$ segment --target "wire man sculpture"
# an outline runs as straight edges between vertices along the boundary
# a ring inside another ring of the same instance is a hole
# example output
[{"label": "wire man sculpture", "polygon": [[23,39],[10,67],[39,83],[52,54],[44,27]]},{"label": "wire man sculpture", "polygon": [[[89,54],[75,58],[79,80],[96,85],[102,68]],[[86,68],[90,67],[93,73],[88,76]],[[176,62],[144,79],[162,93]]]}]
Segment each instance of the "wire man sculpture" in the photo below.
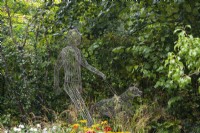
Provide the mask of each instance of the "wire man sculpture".
[{"label": "wire man sculpture", "polygon": [[85,67],[86,68],[92,72],[100,76],[104,79],[107,77],[101,72],[92,66],[88,64],[88,63],[84,57],[81,53],[81,51],[76,47],[81,44],[81,35],[77,29],[72,29],[68,31],[67,36],[68,45],[64,48],[63,48],[58,57],[54,70],[54,82],[55,88],[60,90],[59,83],[59,72],[62,67],[64,68],[64,74],[65,72],[64,79],[64,89],[65,91],[69,96],[76,108],[80,113],[80,114],[83,118],[87,120],[88,127],[89,126],[93,125],[93,121],[88,109],[85,104],[84,100],[81,96],[82,87],[81,76],[81,66]]},{"label": "wire man sculpture", "polygon": [[130,107],[132,102],[135,97],[140,96],[142,95],[142,91],[140,91],[137,87],[133,86],[131,86],[124,92],[120,95],[119,96],[115,95],[111,98],[101,100],[93,105],[90,110],[90,111],[93,115],[96,111],[100,118],[101,117],[106,116],[110,118],[112,118],[116,116],[119,113],[123,111],[126,112],[127,115],[130,115],[132,111]]}]

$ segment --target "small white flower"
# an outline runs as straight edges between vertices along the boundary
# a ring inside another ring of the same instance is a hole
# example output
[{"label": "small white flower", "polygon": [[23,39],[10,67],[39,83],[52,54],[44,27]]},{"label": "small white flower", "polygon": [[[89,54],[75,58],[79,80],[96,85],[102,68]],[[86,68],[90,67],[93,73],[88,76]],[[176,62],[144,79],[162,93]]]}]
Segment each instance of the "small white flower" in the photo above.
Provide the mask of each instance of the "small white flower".
[{"label": "small white flower", "polygon": [[8,130],[5,130],[4,133],[8,133]]},{"label": "small white flower", "polygon": [[37,128],[41,128],[41,125],[39,124],[36,125]]},{"label": "small white flower", "polygon": [[37,130],[38,129],[34,128],[34,131],[37,132]]},{"label": "small white flower", "polygon": [[37,132],[37,128],[30,128],[30,131],[35,132]]},{"label": "small white flower", "polygon": [[13,130],[16,131],[17,129],[17,127],[14,127]]},{"label": "small white flower", "polygon": [[42,131],[42,133],[47,133],[47,128],[44,128]]},{"label": "small white flower", "polygon": [[25,126],[21,124],[20,123],[19,128],[23,129],[24,127]]},{"label": "small white flower", "polygon": [[57,128],[57,126],[53,126],[52,129],[52,130],[56,130]]},{"label": "small white flower", "polygon": [[16,132],[20,132],[21,130],[21,128],[14,127],[13,130]]}]

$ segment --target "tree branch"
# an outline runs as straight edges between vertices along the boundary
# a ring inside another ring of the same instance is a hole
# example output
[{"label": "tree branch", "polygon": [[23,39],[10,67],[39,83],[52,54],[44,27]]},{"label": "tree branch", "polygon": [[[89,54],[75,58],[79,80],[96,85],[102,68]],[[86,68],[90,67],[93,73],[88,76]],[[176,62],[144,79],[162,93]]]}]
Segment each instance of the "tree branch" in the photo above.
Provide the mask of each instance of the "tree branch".
[{"label": "tree branch", "polygon": [[10,11],[7,0],[5,0],[5,4],[6,10],[8,17],[9,29],[10,35],[14,43],[18,46],[16,40],[14,38],[13,33],[13,29],[11,15]]}]

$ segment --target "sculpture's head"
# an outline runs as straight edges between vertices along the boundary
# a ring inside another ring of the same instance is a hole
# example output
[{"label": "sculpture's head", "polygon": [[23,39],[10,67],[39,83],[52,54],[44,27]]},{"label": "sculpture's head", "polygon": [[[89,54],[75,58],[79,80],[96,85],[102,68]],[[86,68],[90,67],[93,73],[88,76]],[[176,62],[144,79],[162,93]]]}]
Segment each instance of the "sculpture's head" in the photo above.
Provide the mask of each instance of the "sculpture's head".
[{"label": "sculpture's head", "polygon": [[69,44],[77,46],[80,45],[81,41],[81,36],[80,32],[76,29],[72,29],[68,31],[67,35],[67,39]]}]

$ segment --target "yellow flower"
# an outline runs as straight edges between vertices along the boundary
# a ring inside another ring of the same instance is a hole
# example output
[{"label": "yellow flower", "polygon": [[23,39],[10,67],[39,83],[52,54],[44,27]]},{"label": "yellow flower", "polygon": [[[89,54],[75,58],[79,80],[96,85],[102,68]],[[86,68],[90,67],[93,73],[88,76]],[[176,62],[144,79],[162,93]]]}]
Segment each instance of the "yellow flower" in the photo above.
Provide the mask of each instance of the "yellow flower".
[{"label": "yellow flower", "polygon": [[[130,132],[112,132],[113,133],[132,133]],[[108,132],[108,133],[112,133],[110,132]]]},{"label": "yellow flower", "polygon": [[102,121],[101,124],[104,125],[108,124],[108,122],[106,121]]},{"label": "yellow flower", "polygon": [[83,129],[85,132],[89,130],[89,128],[88,127],[84,127],[84,129]]},{"label": "yellow flower", "polygon": [[90,128],[86,129],[89,131],[93,131],[94,130]]},{"label": "yellow flower", "polygon": [[87,123],[87,120],[81,120],[78,122],[83,123]]},{"label": "yellow flower", "polygon": [[100,126],[99,124],[96,124],[92,125],[92,128],[96,128]]}]

